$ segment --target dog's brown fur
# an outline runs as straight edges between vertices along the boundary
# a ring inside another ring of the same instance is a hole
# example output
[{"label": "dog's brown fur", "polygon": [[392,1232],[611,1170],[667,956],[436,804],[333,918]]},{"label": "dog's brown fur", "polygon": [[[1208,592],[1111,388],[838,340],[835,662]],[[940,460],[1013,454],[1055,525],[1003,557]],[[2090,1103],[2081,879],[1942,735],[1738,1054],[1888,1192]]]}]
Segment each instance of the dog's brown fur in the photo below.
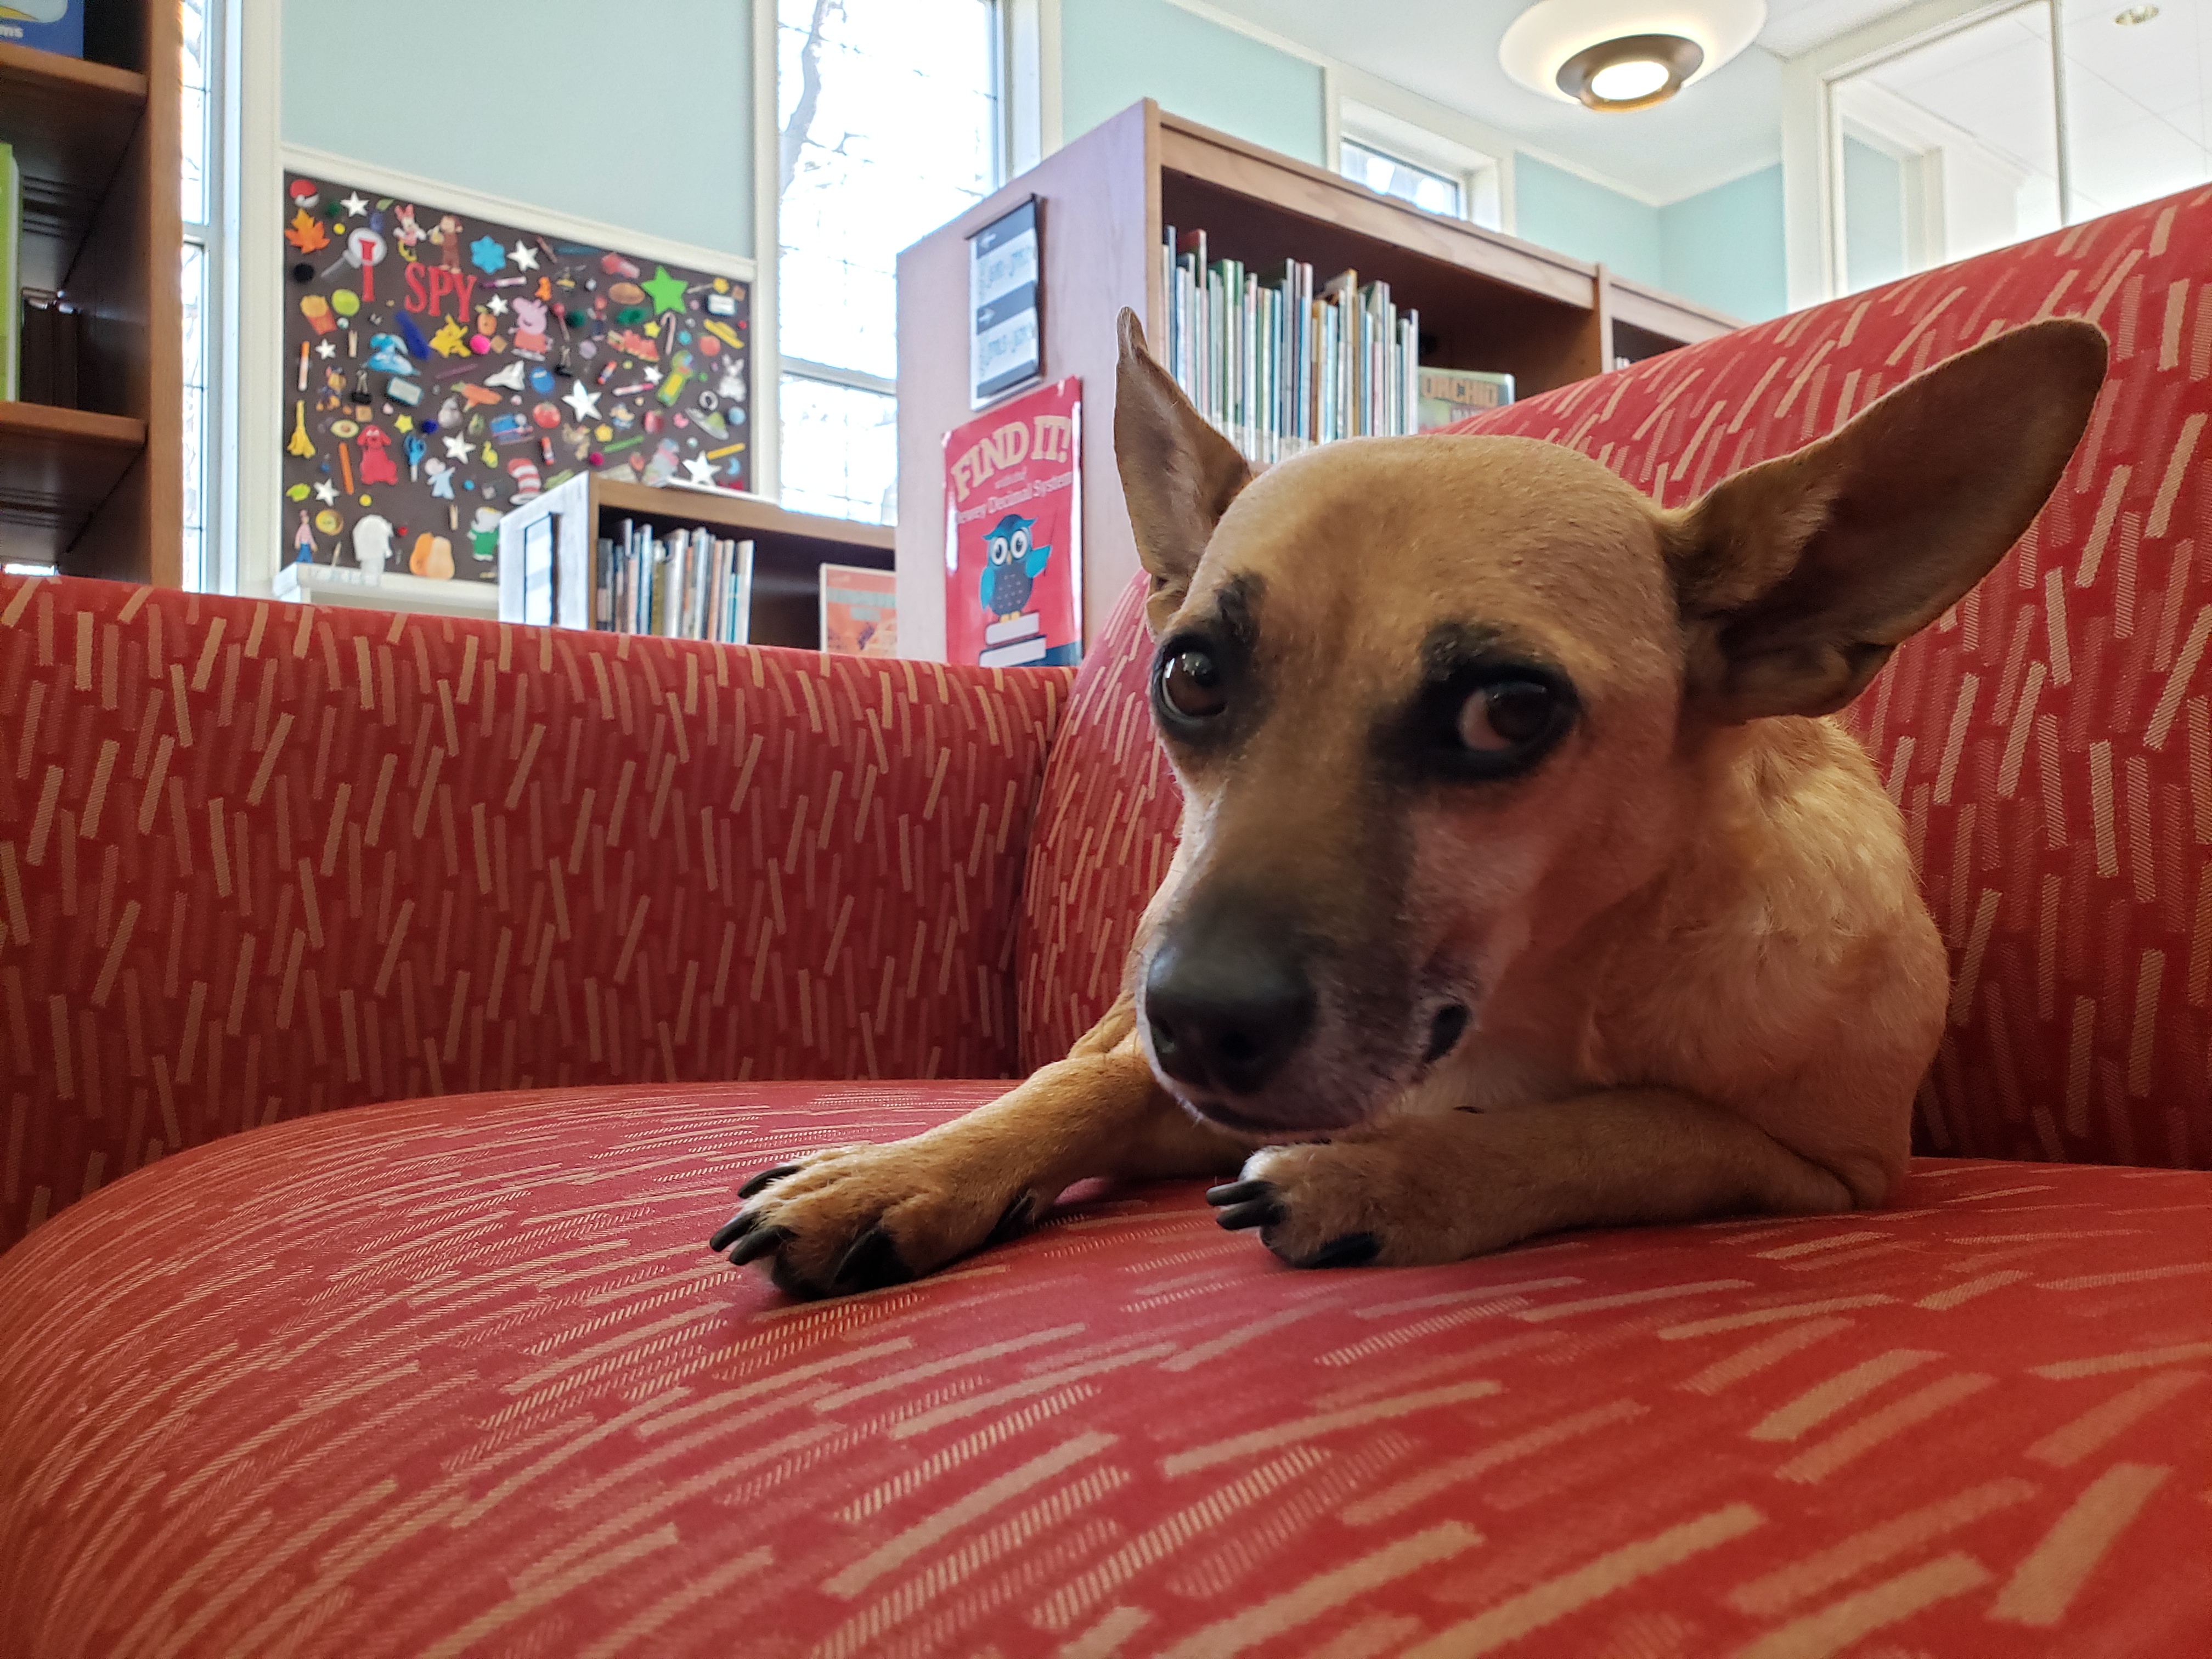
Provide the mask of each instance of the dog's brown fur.
[{"label": "dog's brown fur", "polygon": [[[1824,716],[1857,694],[1896,646],[1965,594],[2027,527],[2080,438],[2104,373],[2103,337],[2084,323],[2036,324],[1937,366],[1817,445],[1729,480],[1688,509],[1668,512],[1568,449],[1512,438],[1418,437],[1334,444],[1254,478],[1150,359],[1125,313],[1115,438],[1163,655],[1197,647],[1223,665],[1228,707],[1207,723],[1154,712],[1186,794],[1181,851],[1139,926],[1127,991],[1076,1050],[983,1109],[903,1143],[832,1150],[756,1178],[715,1247],[768,1262],[785,1290],[806,1296],[877,1287],[935,1267],[1036,1218],[1078,1178],[1243,1174],[1216,1200],[1293,1264],[1447,1261],[1565,1226],[1680,1221],[1737,1211],[1814,1215],[1882,1204],[1905,1164],[1911,1098],[1936,1048],[1948,999],[1944,949],[1917,891],[1898,813],[1861,749]],[[1170,958],[1254,929],[1297,957],[1312,1007],[1292,1060],[1247,1091],[1176,1079],[1158,1063],[1173,1028],[1146,1010]],[[1534,665],[1571,688],[1572,725],[1517,776],[1468,780],[1411,738],[1417,711],[1492,659]],[[1456,1007],[1472,1024],[1432,1061],[1430,1052]]]}]

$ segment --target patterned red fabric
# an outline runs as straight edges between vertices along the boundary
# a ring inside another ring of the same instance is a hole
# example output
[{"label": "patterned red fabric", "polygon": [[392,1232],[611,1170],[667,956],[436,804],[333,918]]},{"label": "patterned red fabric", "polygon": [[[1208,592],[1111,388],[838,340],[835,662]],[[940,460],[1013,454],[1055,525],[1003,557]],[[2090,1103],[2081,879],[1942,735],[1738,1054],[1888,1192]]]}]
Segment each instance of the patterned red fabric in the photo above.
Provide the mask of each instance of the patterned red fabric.
[{"label": "patterned red fabric", "polygon": [[1153,731],[1146,692],[1152,647],[1142,618],[1148,580],[1141,573],[1130,582],[1083,664],[1047,769],[1024,888],[1020,969],[1020,1055],[1024,1072],[1063,1057],[1119,995],[1136,926],[1174,856],[1182,797]]},{"label": "patterned red fabric", "polygon": [[1014,1070],[1013,904],[1045,754],[1071,684],[1066,670],[1006,673],[238,601],[89,581],[0,581],[0,1244],[114,1174],[225,1132],[337,1106],[465,1090],[703,1077],[1002,1076]]},{"label": "patterned red fabric", "polygon": [[291,1121],[166,1159],[64,1212],[0,1261],[0,1647],[4,1659],[145,1659],[150,1656],[1607,1656],[1611,1659],[1803,1659],[1811,1655],[2193,1655],[2212,1650],[2212,1577],[2203,1571],[2212,1478],[2212,1175],[2087,1167],[1923,1163],[1893,1212],[1576,1236],[1450,1268],[1300,1273],[1215,1226],[1194,1184],[1091,1203],[946,1276],[844,1303],[793,1306],[702,1248],[739,1176],[800,1146],[913,1130],[985,1097],[988,1085],[678,1086],[428,1101]]},{"label": "patterned red fabric", "polygon": [[2027,538],[1949,617],[1909,645],[1846,714],[1903,808],[1931,906],[1950,945],[1955,984],[1949,1030],[1919,1109],[1923,1147],[1975,1155],[2191,1166],[2212,1165],[2206,1048],[2212,1025],[2212,708],[2204,664],[2212,624],[2212,191],[2198,191],[1774,321],[1477,418],[1462,429],[1549,438],[1583,451],[1669,505],[1685,503],[1729,474],[1819,437],[1929,363],[2039,316],[2083,316],[2112,339],[2112,374],[2067,478]]}]

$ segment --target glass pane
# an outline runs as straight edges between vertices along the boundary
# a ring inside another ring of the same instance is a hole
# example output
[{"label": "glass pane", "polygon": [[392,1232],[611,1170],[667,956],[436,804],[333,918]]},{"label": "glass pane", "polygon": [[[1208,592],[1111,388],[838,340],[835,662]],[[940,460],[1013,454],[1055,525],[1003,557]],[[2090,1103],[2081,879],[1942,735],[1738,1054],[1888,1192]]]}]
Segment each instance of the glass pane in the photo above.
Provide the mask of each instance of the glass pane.
[{"label": "glass pane", "polygon": [[186,223],[206,223],[210,216],[207,175],[210,81],[210,0],[178,0],[181,37],[181,216]]},{"label": "glass pane", "polygon": [[199,588],[206,586],[206,526],[208,386],[206,342],[210,268],[204,247],[188,241],[182,246],[180,293],[182,310],[183,571],[186,587]]},{"label": "glass pane", "polygon": [[2059,228],[2056,104],[2048,5],[2036,2],[1917,46],[1835,84],[1833,105],[1840,131],[1843,273],[1850,289],[1963,258]]},{"label": "glass pane", "polygon": [[786,355],[890,379],[896,375],[895,262],[897,252],[979,200],[994,184],[998,131],[996,10],[989,0],[779,0],[779,115],[781,131],[780,340]]},{"label": "glass pane", "polygon": [[2157,4],[2130,4],[2128,0],[2069,1],[2063,8],[2063,44],[2067,61],[2067,122],[2075,220],[2087,219],[2203,183],[2212,177],[2208,159],[2207,82],[2212,58],[2212,0],[2159,0]]},{"label": "glass pane", "polygon": [[1429,211],[1456,216],[1462,213],[1462,186],[1458,180],[1349,139],[1340,141],[1340,173],[1382,194],[1401,199]]},{"label": "glass pane", "polygon": [[785,374],[781,380],[783,449],[780,465],[781,504],[791,510],[882,524],[896,521],[897,465],[895,397],[854,389],[796,374]]}]

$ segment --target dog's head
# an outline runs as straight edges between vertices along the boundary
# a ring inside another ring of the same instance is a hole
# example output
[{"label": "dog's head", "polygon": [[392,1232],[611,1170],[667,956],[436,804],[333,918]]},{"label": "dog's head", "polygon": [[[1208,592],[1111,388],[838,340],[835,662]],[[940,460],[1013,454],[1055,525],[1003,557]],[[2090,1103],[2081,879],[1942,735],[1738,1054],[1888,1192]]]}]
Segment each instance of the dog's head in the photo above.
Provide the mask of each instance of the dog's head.
[{"label": "dog's head", "polygon": [[1188,1106],[1230,1128],[1275,1137],[1340,1130],[1384,1112],[1480,1022],[1498,1033],[1504,975],[1540,975],[1547,953],[1651,879],[1696,826],[1697,796],[1729,730],[1766,715],[1827,714],[1856,696],[1898,645],[1964,595],[2028,527],[2082,433],[2104,373],[2104,338],[2091,325],[2050,321],[2003,335],[1908,382],[1824,441],[1735,477],[1685,510],[1666,512],[1599,465],[1561,447],[1510,437],[1434,436],[1364,440],[1325,447],[1255,477],[1148,356],[1133,314],[1124,312],[1115,425],[1118,464],[1151,592],[1152,714],[1186,794],[1183,857],[1138,941],[1137,1024],[1157,1074]]}]

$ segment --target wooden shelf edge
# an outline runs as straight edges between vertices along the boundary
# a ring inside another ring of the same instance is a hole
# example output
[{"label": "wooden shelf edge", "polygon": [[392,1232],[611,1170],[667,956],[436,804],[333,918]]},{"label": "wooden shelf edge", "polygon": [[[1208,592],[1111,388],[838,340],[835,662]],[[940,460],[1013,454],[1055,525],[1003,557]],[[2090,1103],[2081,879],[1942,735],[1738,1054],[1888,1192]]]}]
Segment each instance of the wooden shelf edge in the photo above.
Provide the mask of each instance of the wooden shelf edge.
[{"label": "wooden shelf edge", "polygon": [[36,87],[87,94],[114,100],[130,100],[143,103],[149,95],[149,78],[143,73],[16,44],[0,42],[0,92],[12,87]]},{"label": "wooden shelf edge", "polygon": [[647,517],[687,519],[730,529],[841,543],[855,548],[888,553],[895,549],[895,527],[793,512],[764,497],[726,492],[654,487],[594,476],[591,485],[594,508],[609,508]]},{"label": "wooden shelf edge", "polygon": [[0,401],[0,436],[38,437],[134,450],[144,447],[148,425],[143,419],[14,400]]},{"label": "wooden shelf edge", "polygon": [[1727,334],[1744,325],[1740,319],[1608,273],[1613,319],[1686,344]]},{"label": "wooden shelf edge", "polygon": [[[1280,210],[1335,223],[1346,230],[1393,242],[1402,248],[1570,305],[1594,307],[1596,267],[1554,251],[1388,198],[1338,173],[1267,149],[1166,112],[1158,113],[1161,167],[1271,202]],[[1313,201],[1316,211],[1308,211],[1278,193],[1254,187],[1258,177],[1270,172]],[[1319,211],[1324,202],[1341,211]]]}]

